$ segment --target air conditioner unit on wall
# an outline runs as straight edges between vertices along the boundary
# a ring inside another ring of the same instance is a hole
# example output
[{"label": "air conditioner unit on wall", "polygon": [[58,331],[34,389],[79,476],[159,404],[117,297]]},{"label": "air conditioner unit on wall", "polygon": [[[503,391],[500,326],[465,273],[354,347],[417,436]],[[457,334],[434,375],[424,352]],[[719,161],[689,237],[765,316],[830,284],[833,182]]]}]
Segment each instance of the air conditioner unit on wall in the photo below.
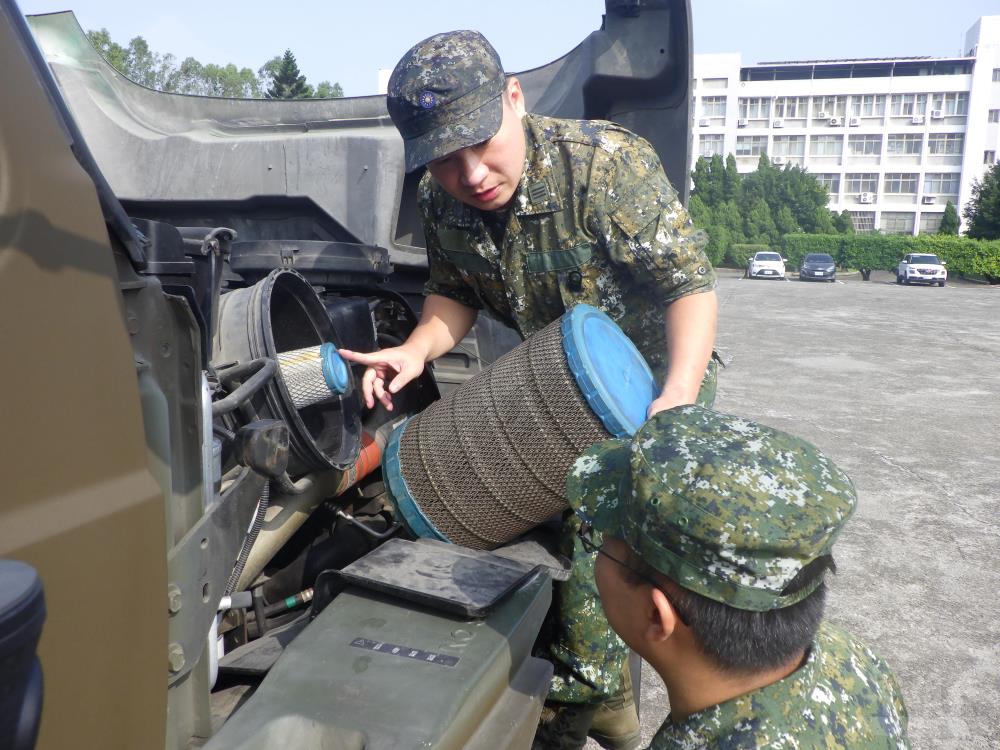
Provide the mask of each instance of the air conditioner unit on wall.
[{"label": "air conditioner unit on wall", "polygon": [[931,119],[943,119],[944,115],[943,110],[939,109],[933,109],[930,113]]},{"label": "air conditioner unit on wall", "polygon": [[784,157],[780,156],[776,156],[772,158],[772,163],[776,165],[780,165],[784,163]]},{"label": "air conditioner unit on wall", "polygon": [[821,111],[817,113],[816,118],[822,120],[828,119],[829,115],[826,111]]},{"label": "air conditioner unit on wall", "polygon": [[925,115],[913,115],[911,119],[911,123],[915,125],[920,125],[925,123]]},{"label": "air conditioner unit on wall", "polygon": [[835,127],[842,125],[842,118],[838,117],[833,117],[829,119],[829,125]]},{"label": "air conditioner unit on wall", "polygon": [[849,120],[849,126],[854,127],[856,127],[860,125],[860,118],[858,117],[851,117]]},{"label": "air conditioner unit on wall", "polygon": [[863,192],[859,194],[859,202],[863,204],[871,204],[875,202],[875,194],[870,192]]},{"label": "air conditioner unit on wall", "polygon": [[776,128],[780,128],[784,126],[783,120],[779,118],[772,120],[772,127]]},{"label": "air conditioner unit on wall", "polygon": [[699,121],[699,126],[702,127],[706,127],[710,125],[710,120],[707,118],[701,118]]},{"label": "air conditioner unit on wall", "polygon": [[922,204],[927,205],[932,205],[936,203],[936,196],[930,195],[925,195],[922,199]]},{"label": "air conditioner unit on wall", "polygon": [[746,118],[739,118],[737,121],[737,126],[742,128],[743,127],[747,127],[748,123],[748,119]]}]

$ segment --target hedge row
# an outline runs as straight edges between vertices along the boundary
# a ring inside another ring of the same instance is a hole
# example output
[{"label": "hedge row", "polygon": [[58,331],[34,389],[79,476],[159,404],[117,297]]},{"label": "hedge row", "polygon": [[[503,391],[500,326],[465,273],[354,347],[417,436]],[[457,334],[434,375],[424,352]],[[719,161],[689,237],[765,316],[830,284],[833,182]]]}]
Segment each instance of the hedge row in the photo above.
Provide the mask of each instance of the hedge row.
[{"label": "hedge row", "polygon": [[746,266],[749,259],[758,252],[767,252],[772,251],[772,246],[764,244],[741,244],[737,243],[730,246],[727,251],[725,257],[726,265],[737,268],[742,268]]},{"label": "hedge row", "polygon": [[895,270],[899,261],[908,253],[924,253],[935,254],[948,264],[949,274],[980,276],[994,282],[1000,281],[1000,240],[984,241],[949,235],[918,235],[842,234],[834,235],[788,234],[783,237],[783,253],[790,267],[797,268],[803,257],[810,253],[826,253],[832,256],[840,267],[860,269],[866,276],[872,270]]}]

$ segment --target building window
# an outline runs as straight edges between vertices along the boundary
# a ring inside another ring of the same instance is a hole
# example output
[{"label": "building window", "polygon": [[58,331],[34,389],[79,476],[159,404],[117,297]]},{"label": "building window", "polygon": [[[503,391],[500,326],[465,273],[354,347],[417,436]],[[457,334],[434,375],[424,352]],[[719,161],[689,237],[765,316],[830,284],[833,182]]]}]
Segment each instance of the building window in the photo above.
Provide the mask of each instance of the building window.
[{"label": "building window", "polygon": [[767,136],[737,136],[736,156],[758,156],[767,152]]},{"label": "building window", "polygon": [[947,116],[962,116],[968,114],[968,92],[952,92],[950,93],[937,93],[932,96],[931,110],[940,110],[942,115]]},{"label": "building window", "polygon": [[874,212],[856,211],[850,212],[855,231],[859,233],[870,233],[874,231],[875,217]]},{"label": "building window", "polygon": [[849,173],[845,175],[846,189],[846,193],[876,193],[879,180],[879,175],[875,173]]},{"label": "building window", "polygon": [[911,133],[913,134],[889,134],[887,144],[887,153],[892,156],[905,155],[917,155],[921,153],[923,142],[923,134]]},{"label": "building window", "polygon": [[943,212],[931,213],[923,212],[920,217],[919,228],[921,233],[935,234],[939,231],[943,217]]},{"label": "building window", "polygon": [[905,116],[922,115],[926,114],[927,94],[897,94],[891,96],[890,111],[891,116]]},{"label": "building window", "polygon": [[924,194],[948,195],[957,195],[959,191],[960,173],[926,173],[924,180]]},{"label": "building window", "polygon": [[710,157],[723,154],[724,138],[723,134],[716,134],[712,135],[704,135],[700,136],[699,145],[699,155],[705,157]]},{"label": "building window", "polygon": [[912,234],[915,222],[915,214],[911,212],[887,212],[883,211],[881,215],[880,226],[881,231],[892,234],[903,234],[907,233]]},{"label": "building window", "polygon": [[848,139],[848,150],[849,154],[857,156],[870,155],[879,155],[881,152],[882,138],[881,134],[865,134],[863,135],[850,135]]},{"label": "building window", "polygon": [[915,194],[917,191],[917,185],[918,175],[915,173],[886,173],[884,180],[884,191],[888,194]]},{"label": "building window", "polygon": [[723,96],[702,97],[702,116],[707,117],[720,117],[724,118],[726,114],[726,108],[727,98]]},{"label": "building window", "polygon": [[991,165],[996,162],[996,154],[995,150],[985,150],[984,153],[984,164]]},{"label": "building window", "polygon": [[838,117],[844,117],[846,113],[846,96],[817,96],[812,99],[813,111],[813,116],[818,117],[822,116],[827,118]]},{"label": "building window", "polygon": [[769,119],[770,115],[770,106],[771,102],[770,98],[739,98],[739,117],[742,119]]},{"label": "building window", "polygon": [[843,149],[843,135],[813,135],[810,139],[810,154],[813,156],[838,156],[842,155]]},{"label": "building window", "polygon": [[775,136],[773,145],[772,156],[793,157],[801,157],[805,155],[805,135],[798,135],[796,136]]},{"label": "building window", "polygon": [[790,119],[807,117],[809,100],[808,97],[777,97],[774,99],[773,112],[774,117],[779,118],[788,118]]},{"label": "building window", "polygon": [[853,116],[866,117],[882,117],[885,115],[886,95],[856,95],[852,97],[852,112]]},{"label": "building window", "polygon": [[928,142],[929,153],[935,155],[959,155],[963,153],[964,139],[964,134],[960,133],[930,133]]},{"label": "building window", "polygon": [[992,72],[992,78],[993,82],[1000,82],[1000,68],[994,68]]},{"label": "building window", "polygon": [[840,193],[840,174],[836,173],[820,173],[814,175],[818,182],[826,188],[833,197]]},{"label": "building window", "polygon": [[724,89],[728,88],[728,78],[706,78],[702,80],[702,88],[711,89]]},{"label": "building window", "polygon": [[988,111],[988,123],[996,123],[1000,122],[1000,109],[992,109]]}]

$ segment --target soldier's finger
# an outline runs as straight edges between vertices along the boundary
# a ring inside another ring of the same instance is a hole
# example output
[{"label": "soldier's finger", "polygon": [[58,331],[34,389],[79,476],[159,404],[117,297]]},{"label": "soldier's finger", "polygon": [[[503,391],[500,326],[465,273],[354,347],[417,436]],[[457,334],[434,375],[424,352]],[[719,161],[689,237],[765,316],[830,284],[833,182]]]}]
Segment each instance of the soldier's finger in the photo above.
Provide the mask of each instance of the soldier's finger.
[{"label": "soldier's finger", "polygon": [[374,381],[378,375],[377,371],[374,368],[370,367],[366,369],[362,379],[362,392],[366,407],[370,409],[374,407],[373,387]]}]

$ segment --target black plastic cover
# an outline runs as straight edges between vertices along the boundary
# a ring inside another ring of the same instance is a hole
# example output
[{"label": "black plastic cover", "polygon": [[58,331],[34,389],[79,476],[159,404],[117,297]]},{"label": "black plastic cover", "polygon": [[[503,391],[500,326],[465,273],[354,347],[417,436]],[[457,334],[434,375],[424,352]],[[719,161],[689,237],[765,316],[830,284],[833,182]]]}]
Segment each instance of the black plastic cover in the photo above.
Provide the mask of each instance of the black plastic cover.
[{"label": "black plastic cover", "polygon": [[429,544],[398,539],[392,539],[340,571],[341,576],[352,583],[443,611],[471,617],[482,617],[499,602],[542,568],[489,553],[446,544]]},{"label": "black plastic cover", "polygon": [[42,584],[34,568],[18,561],[0,560],[0,747],[11,750],[28,750],[34,747],[37,736],[42,705],[42,676],[40,664],[35,652],[46,614]]},{"label": "black plastic cover", "polygon": [[260,279],[276,268],[294,268],[314,285],[346,287],[356,285],[362,285],[384,280],[393,271],[386,248],[355,243],[308,240],[257,240],[233,243],[230,261],[231,269],[249,281]]}]

